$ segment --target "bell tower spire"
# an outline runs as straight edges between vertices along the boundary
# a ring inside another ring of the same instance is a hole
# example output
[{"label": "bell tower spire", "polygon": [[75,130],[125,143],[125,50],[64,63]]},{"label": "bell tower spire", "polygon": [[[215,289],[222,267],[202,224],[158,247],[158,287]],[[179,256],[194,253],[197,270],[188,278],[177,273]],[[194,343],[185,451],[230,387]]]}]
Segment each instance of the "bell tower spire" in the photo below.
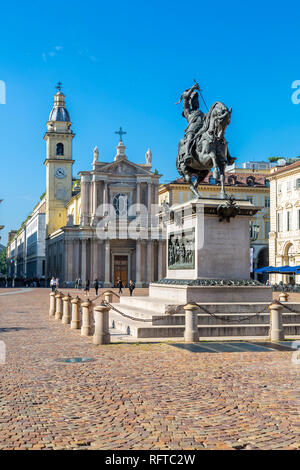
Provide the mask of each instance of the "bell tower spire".
[{"label": "bell tower spire", "polygon": [[65,96],[61,90],[62,83],[58,81],[57,90],[58,90],[54,96],[54,102],[47,124],[47,130],[44,137],[46,144],[46,158],[45,162],[46,170],[46,225],[47,235],[66,225],[66,218],[67,212],[65,206],[72,196],[72,167],[73,163],[72,154],[72,141],[75,135],[71,129],[71,119],[65,104]]}]

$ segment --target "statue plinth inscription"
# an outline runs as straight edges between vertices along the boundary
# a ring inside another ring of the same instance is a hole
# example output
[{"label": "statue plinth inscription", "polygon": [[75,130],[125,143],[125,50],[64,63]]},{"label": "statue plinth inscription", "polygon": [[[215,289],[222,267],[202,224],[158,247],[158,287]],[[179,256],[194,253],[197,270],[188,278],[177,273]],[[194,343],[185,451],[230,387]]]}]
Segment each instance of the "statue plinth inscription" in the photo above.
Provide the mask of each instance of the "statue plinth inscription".
[{"label": "statue plinth inscription", "polygon": [[181,269],[195,269],[195,229],[193,228],[185,231],[181,231],[169,234],[168,241],[168,270]]}]

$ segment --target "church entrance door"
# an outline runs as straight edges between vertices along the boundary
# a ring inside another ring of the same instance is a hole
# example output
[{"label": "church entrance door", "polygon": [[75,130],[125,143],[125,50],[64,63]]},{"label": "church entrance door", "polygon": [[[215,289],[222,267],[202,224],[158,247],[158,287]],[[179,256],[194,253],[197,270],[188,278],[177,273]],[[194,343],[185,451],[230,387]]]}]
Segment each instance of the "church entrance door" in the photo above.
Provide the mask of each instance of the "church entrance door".
[{"label": "church entrance door", "polygon": [[114,285],[116,286],[120,277],[121,281],[122,280],[124,286],[128,286],[128,256],[124,255],[125,256],[119,255],[115,255],[114,258]]}]

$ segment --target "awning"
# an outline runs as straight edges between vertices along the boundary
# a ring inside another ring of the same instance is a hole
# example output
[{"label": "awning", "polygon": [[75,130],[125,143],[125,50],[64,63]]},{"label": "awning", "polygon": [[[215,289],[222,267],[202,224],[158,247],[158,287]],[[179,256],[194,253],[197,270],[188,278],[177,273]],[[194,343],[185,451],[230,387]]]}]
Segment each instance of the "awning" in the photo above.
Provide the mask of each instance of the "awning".
[{"label": "awning", "polygon": [[281,266],[277,267],[271,266],[255,269],[254,272],[259,273],[283,273],[281,274],[287,273],[291,273],[300,274],[300,265],[296,265],[298,266]]}]

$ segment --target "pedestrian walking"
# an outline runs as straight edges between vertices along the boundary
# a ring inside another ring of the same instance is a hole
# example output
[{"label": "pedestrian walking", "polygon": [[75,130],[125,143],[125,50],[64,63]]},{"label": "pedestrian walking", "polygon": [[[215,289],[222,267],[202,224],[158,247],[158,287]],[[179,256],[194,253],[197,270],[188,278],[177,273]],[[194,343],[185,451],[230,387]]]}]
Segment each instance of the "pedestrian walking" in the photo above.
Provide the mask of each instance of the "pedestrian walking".
[{"label": "pedestrian walking", "polygon": [[122,294],[123,283],[121,279],[119,277],[118,281],[117,286],[119,289],[119,294]]},{"label": "pedestrian walking", "polygon": [[129,289],[130,295],[131,297],[134,289],[135,289],[135,285],[133,281],[131,279],[129,283]]},{"label": "pedestrian walking", "polygon": [[96,296],[98,295],[99,283],[97,279],[95,279],[94,284],[94,285]]},{"label": "pedestrian walking", "polygon": [[90,281],[88,280],[87,279],[84,290],[85,294],[85,296],[89,296],[90,285]]},{"label": "pedestrian walking", "polygon": [[53,293],[56,289],[56,282],[54,277],[52,277],[50,281],[50,286]]}]

